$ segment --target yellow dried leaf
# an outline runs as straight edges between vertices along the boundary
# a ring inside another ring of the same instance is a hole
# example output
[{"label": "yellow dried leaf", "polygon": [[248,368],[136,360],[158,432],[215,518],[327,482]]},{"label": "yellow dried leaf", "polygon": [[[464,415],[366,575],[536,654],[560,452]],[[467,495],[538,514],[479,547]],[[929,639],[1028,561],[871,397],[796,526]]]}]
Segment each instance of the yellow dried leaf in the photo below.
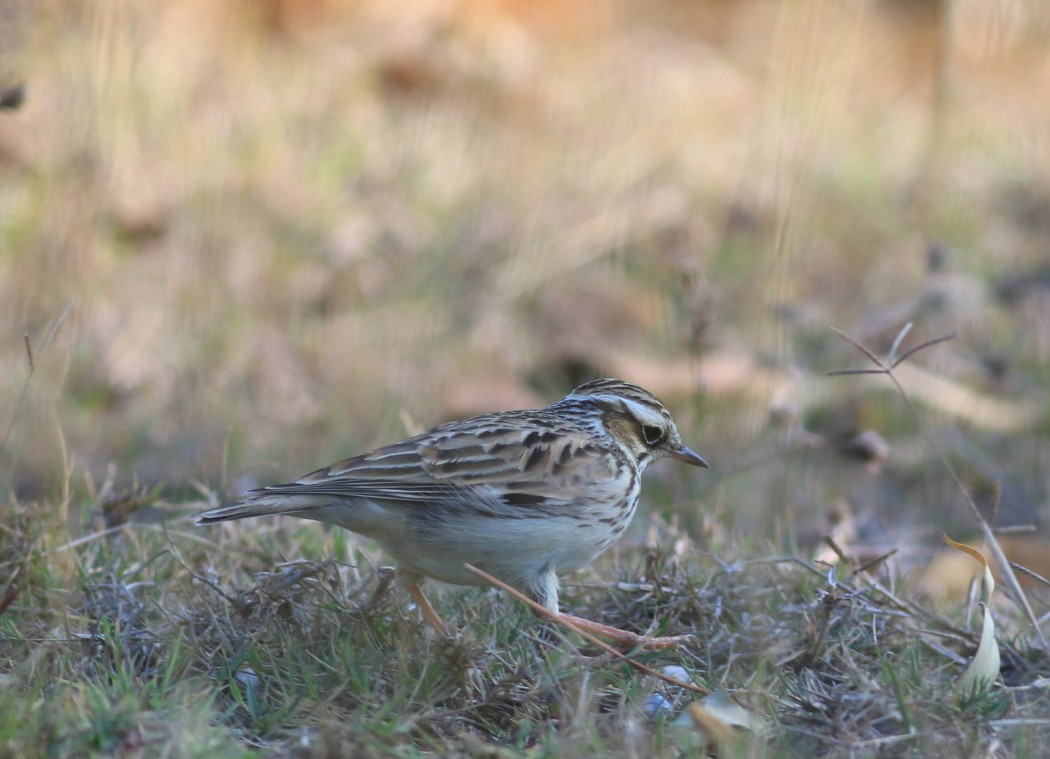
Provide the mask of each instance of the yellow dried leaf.
[{"label": "yellow dried leaf", "polygon": [[995,584],[987,559],[979,550],[957,542],[945,535],[944,539],[948,545],[971,556],[984,567],[981,588],[982,630],[977,651],[955,684],[955,690],[958,695],[966,697],[974,695],[988,689],[998,676],[1000,667],[1000,653],[995,638],[995,623],[989,607],[991,595],[994,590]]},{"label": "yellow dried leaf", "polygon": [[716,690],[690,706],[676,721],[676,725],[684,726],[690,723],[700,731],[709,744],[723,745],[728,741],[737,739],[748,733],[760,733],[767,727],[762,716],[742,706],[732,699],[726,691]]}]

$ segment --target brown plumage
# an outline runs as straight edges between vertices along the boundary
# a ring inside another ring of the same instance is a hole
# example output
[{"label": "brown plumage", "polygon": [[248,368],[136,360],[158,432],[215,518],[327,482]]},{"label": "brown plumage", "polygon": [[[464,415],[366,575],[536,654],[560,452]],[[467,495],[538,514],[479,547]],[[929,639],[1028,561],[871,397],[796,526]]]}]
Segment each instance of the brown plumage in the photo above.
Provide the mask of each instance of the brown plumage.
[{"label": "brown plumage", "polygon": [[667,408],[647,390],[619,380],[601,379],[582,385],[560,401],[541,409],[492,413],[442,425],[409,439],[342,461],[309,474],[295,482],[252,490],[242,502],[199,514],[199,525],[276,513],[327,522],[373,538],[397,563],[400,578],[436,627],[443,628],[418,586],[427,577],[462,585],[485,584],[463,566],[470,563],[531,596],[552,612],[558,614],[558,576],[585,566],[621,536],[637,506],[641,474],[651,462],[666,455],[705,468],[707,463],[683,444]]}]

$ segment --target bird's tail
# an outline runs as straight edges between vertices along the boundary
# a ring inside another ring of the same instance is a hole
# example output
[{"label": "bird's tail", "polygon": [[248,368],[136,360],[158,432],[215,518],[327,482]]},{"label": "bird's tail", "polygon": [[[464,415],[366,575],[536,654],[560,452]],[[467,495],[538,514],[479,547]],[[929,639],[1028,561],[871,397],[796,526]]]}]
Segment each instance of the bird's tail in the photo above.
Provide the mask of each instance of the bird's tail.
[{"label": "bird's tail", "polygon": [[205,525],[253,517],[275,515],[289,515],[304,518],[312,518],[310,512],[323,507],[328,499],[315,495],[282,493],[279,486],[250,491],[245,499],[237,503],[219,507],[202,512],[196,516],[196,525]]}]

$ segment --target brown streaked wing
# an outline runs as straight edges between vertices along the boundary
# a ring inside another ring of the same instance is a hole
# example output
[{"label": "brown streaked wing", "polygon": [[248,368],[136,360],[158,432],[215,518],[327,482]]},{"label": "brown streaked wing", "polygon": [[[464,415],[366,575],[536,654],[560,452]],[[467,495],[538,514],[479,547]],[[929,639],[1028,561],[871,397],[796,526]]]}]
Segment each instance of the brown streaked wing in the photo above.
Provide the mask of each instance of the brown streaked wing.
[{"label": "brown streaked wing", "polygon": [[458,435],[453,439],[437,439],[420,446],[423,469],[437,481],[454,481],[462,485],[492,488],[506,502],[524,506],[540,498],[571,501],[573,491],[578,490],[580,482],[602,482],[616,475],[614,465],[583,431],[561,424],[550,424],[528,428],[510,426],[482,428],[471,435]]},{"label": "brown streaked wing", "polygon": [[451,425],[334,464],[307,475],[296,482],[264,489],[292,494],[324,494],[336,497],[426,502],[463,498],[464,489],[476,489],[484,499],[496,498],[507,505],[528,508],[550,500],[568,502],[581,482],[601,482],[615,476],[615,463],[579,430],[547,420],[536,426],[495,425],[471,425],[470,430]]}]

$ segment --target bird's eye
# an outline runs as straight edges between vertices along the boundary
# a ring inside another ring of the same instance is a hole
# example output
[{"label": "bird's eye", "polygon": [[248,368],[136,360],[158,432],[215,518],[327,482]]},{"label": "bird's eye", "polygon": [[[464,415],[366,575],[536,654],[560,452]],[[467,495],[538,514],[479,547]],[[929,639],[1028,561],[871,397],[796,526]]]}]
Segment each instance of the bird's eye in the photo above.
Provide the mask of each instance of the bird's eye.
[{"label": "bird's eye", "polygon": [[665,436],[665,430],[659,426],[651,425],[643,425],[641,429],[643,437],[647,445],[654,446],[664,441]]}]

